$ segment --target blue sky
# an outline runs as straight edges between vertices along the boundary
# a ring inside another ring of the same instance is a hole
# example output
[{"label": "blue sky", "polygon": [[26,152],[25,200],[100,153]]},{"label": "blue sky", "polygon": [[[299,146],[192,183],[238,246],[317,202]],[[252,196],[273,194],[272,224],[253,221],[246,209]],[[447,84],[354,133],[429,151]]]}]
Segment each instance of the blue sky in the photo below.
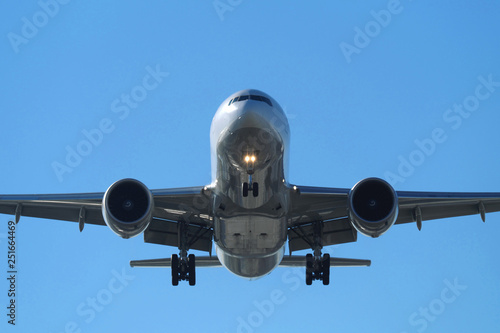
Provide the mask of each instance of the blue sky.
[{"label": "blue sky", "polygon": [[[448,191],[500,191],[498,147],[500,138],[499,4],[495,2],[439,1],[375,1],[353,4],[343,1],[314,3],[249,1],[121,2],[43,0],[4,4],[1,13],[0,114],[1,134],[0,193],[63,193],[104,191],[112,182],[125,177],[136,177],[152,189],[209,184],[210,180],[209,129],[214,112],[228,95],[245,88],[259,88],[274,97],[288,113],[291,130],[290,183],[349,188],[364,177],[375,176],[390,180],[397,190]],[[396,226],[377,240],[359,235],[358,242],[324,249],[335,256],[372,259],[371,268],[332,268],[331,286],[304,286],[304,271],[281,268],[253,283],[237,278],[224,269],[198,269],[196,287],[170,285],[170,269],[130,269],[128,260],[169,257],[176,249],[143,243],[141,236],[125,241],[103,227],[86,226],[81,234],[76,224],[23,218],[18,226],[18,297],[17,327],[6,324],[7,280],[0,279],[1,330],[24,332],[178,331],[193,332],[300,332],[313,327],[319,331],[360,332],[496,332],[500,326],[500,269],[498,265],[500,213],[489,214],[484,225],[478,216],[424,222],[420,233],[414,225]],[[6,238],[8,216],[2,215],[4,226],[0,231],[0,248],[5,251],[2,276],[6,276]],[[89,144],[85,133],[93,133],[99,128],[103,136]],[[68,152],[80,149],[85,155],[66,162]],[[128,103],[122,99],[134,93],[137,100]],[[143,79],[155,71],[156,82]]]}]

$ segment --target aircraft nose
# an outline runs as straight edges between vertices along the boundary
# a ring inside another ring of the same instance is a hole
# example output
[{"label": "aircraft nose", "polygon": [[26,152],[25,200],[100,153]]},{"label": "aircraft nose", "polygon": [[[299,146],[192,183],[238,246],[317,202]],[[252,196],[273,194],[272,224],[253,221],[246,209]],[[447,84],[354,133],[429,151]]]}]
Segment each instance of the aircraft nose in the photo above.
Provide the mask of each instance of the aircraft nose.
[{"label": "aircraft nose", "polygon": [[250,109],[251,110],[245,110],[245,112],[239,116],[237,122],[239,122],[240,123],[242,127],[254,127],[258,128],[267,125],[268,121],[258,112],[254,110]]}]

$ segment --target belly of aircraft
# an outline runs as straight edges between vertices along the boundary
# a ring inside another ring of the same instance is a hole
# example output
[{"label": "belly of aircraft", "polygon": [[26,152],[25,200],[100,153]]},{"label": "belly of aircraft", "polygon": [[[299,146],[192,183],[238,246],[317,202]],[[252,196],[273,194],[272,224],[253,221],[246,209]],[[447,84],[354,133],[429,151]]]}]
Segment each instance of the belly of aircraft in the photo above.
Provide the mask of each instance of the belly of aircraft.
[{"label": "belly of aircraft", "polygon": [[223,266],[233,273],[241,277],[252,279],[258,278],[268,274],[280,263],[284,252],[284,244],[286,237],[285,231],[286,221],[284,217],[279,218],[251,215],[243,215],[229,218],[217,218],[215,227],[216,235],[217,255]]}]

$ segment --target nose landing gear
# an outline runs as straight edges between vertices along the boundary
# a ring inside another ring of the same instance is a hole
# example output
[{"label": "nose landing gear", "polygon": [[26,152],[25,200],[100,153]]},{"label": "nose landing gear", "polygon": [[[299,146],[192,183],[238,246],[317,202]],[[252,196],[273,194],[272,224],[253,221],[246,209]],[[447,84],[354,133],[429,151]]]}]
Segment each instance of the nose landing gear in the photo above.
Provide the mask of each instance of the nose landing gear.
[{"label": "nose landing gear", "polygon": [[243,183],[243,197],[248,197],[250,190],[252,193],[253,197],[257,197],[259,194],[259,184],[255,182],[249,184],[248,182],[244,182],[246,183]]},{"label": "nose landing gear", "polygon": [[257,197],[259,194],[259,185],[257,182],[253,182],[252,174],[250,172],[249,174],[249,178],[248,182],[244,182],[243,185],[243,197],[248,197],[250,190],[252,193],[253,197]]}]

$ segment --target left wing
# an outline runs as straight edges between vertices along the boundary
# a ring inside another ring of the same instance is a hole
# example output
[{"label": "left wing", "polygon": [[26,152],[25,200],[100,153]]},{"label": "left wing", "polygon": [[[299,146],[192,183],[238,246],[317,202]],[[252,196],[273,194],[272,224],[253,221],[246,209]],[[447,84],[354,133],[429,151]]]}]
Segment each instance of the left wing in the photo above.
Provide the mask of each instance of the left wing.
[{"label": "left wing", "polygon": [[[144,233],[144,242],[175,246],[179,244],[178,238],[179,225],[182,224],[187,230],[188,237],[191,236],[191,248],[211,252],[212,226],[209,208],[208,195],[203,187],[180,188],[152,190],[154,205],[153,218],[149,226]],[[78,223],[81,232],[85,224],[106,225],[102,212],[102,202],[105,192],[95,193],[56,194],[26,195],[0,195],[0,213],[14,215],[17,223],[22,216],[68,221]]]},{"label": "left wing", "polygon": [[[348,217],[348,198],[350,189],[301,186],[294,186],[291,196],[291,202],[292,206],[290,222],[288,229],[290,251],[295,251],[310,248],[315,229],[321,223],[321,238],[323,246],[357,241],[357,234]],[[500,211],[500,193],[448,192],[419,192],[397,191],[399,213],[395,224],[415,222],[420,230],[422,221],[461,216],[479,214],[484,222],[486,213]]]}]

